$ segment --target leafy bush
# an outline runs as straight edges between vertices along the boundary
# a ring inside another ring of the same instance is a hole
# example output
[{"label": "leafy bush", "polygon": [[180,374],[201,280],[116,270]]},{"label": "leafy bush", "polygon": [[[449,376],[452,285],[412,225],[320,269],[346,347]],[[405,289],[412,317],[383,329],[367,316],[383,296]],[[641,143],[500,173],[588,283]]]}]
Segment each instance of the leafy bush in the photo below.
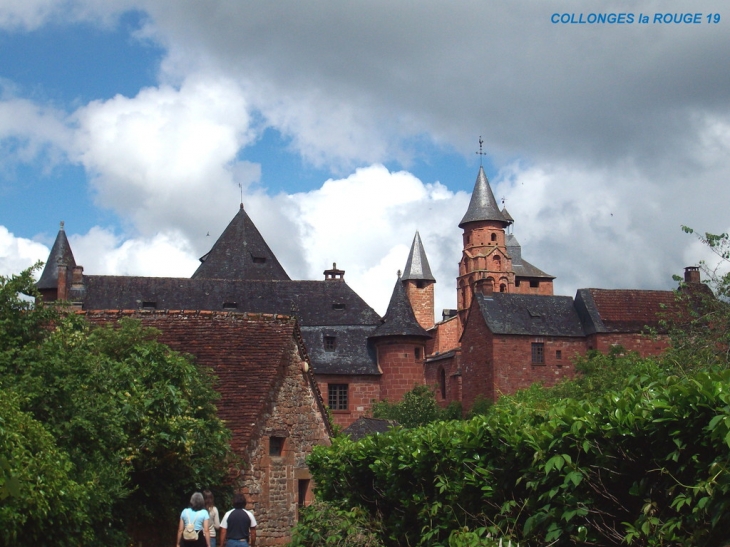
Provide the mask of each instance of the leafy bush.
[{"label": "leafy bush", "polygon": [[391,403],[387,401],[381,401],[373,404],[372,414],[374,418],[393,420],[403,427],[408,428],[417,427],[440,420],[461,419],[461,407],[458,403],[450,405],[444,409],[440,408],[436,401],[433,390],[429,387],[424,385],[419,385],[406,393],[401,401],[396,403]]},{"label": "leafy bush", "polygon": [[342,510],[326,502],[316,501],[309,506],[301,509],[299,521],[293,530],[290,547],[319,547],[324,545],[332,547],[381,547],[382,543],[372,528],[372,522],[362,509],[356,508],[349,510]]}]

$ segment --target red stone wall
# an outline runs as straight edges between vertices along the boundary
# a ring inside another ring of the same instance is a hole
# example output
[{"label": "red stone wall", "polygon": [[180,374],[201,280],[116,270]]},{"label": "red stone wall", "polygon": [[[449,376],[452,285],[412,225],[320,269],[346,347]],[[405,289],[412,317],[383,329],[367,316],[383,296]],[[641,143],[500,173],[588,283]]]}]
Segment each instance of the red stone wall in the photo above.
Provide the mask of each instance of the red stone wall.
[{"label": "red stone wall", "polygon": [[[382,370],[380,399],[392,402],[399,402],[405,393],[412,390],[415,386],[424,384],[424,362],[426,346],[424,339],[418,338],[409,339],[404,337],[389,337],[377,340],[376,346],[378,367]],[[416,359],[415,352],[416,348],[420,349],[421,357]]]},{"label": "red stone wall", "polygon": [[462,402],[463,408],[466,412],[471,408],[475,401],[480,396],[491,400],[495,400],[494,389],[494,365],[492,357],[492,349],[493,343],[492,336],[487,328],[483,318],[480,313],[473,313],[461,338],[461,352],[460,365],[462,385]]},{"label": "red stone wall", "polygon": [[434,287],[435,283],[430,281],[421,281],[425,286],[422,288],[418,288],[418,280],[406,280],[404,283],[407,297],[410,303],[417,321],[423,328],[428,330],[434,326]]},{"label": "red stone wall", "polygon": [[348,410],[335,410],[331,411],[334,423],[343,428],[347,427],[362,416],[371,416],[372,402],[381,400],[380,376],[317,375],[317,381],[325,403],[328,404],[328,384],[348,384]]},{"label": "red stone wall", "polygon": [[658,335],[655,337],[647,335],[634,333],[600,333],[589,336],[587,342],[588,348],[597,350],[603,353],[608,353],[616,344],[624,347],[627,352],[636,352],[642,357],[656,356],[662,354],[670,345],[667,335]]},{"label": "red stone wall", "polygon": [[516,282],[513,288],[512,286],[512,292],[519,294],[531,294],[546,295],[548,296],[553,295],[553,280],[539,280],[539,287],[531,287],[529,280],[520,279],[519,287]]},{"label": "red stone wall", "polygon": [[[458,373],[458,358],[459,354],[456,353],[448,357],[432,359],[427,362],[424,368],[425,381],[426,385],[433,387],[437,402],[443,407],[448,405],[451,401],[461,401],[461,377]],[[441,369],[445,374],[445,398],[443,395],[441,387]]]},{"label": "red stone wall", "polygon": [[[494,392],[496,397],[502,394],[512,394],[518,390],[527,388],[534,383],[539,382],[546,386],[551,386],[567,378],[573,378],[575,374],[573,361],[577,355],[584,355],[586,351],[585,338],[549,337],[519,336],[513,335],[495,335],[493,345],[494,378],[495,384]],[[544,364],[532,364],[532,342],[542,342],[544,346]],[[561,352],[561,358],[557,359],[556,352]]]},{"label": "red stone wall", "polygon": [[[247,508],[254,511],[258,521],[257,534],[257,543],[263,547],[286,544],[290,539],[291,528],[296,524],[299,505],[311,502],[311,477],[305,461],[315,444],[329,444],[329,437],[311,390],[302,380],[302,364],[295,347],[291,347],[286,363],[287,371],[282,383],[278,387],[270,412],[262,416],[264,423],[261,436],[254,442],[249,461],[249,467],[244,475],[244,491],[248,493],[249,502]],[[271,456],[269,450],[271,436],[285,437],[281,456]],[[303,491],[304,499],[300,499],[300,481],[307,481],[301,484],[306,487]]]},{"label": "red stone wall", "polygon": [[458,347],[459,343],[460,329],[460,323],[457,316],[437,324],[434,329],[428,332],[432,335],[432,339],[427,342],[427,350],[429,355],[437,353],[444,353]]}]

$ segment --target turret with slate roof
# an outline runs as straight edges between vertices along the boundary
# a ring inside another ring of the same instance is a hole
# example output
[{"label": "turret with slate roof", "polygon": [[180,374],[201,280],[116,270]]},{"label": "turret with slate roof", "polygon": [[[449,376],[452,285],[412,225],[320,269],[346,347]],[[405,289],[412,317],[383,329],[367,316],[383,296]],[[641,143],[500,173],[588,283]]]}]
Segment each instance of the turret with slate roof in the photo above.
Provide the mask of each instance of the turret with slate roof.
[{"label": "turret with slate roof", "polygon": [[464,228],[466,224],[473,222],[492,221],[499,222],[505,226],[509,223],[502,214],[498,206],[486,175],[481,165],[479,171],[474,187],[468,208],[466,213],[459,224],[459,228]]},{"label": "turret with slate roof", "polygon": [[407,297],[400,272],[398,272],[398,278],[393,291],[387,311],[380,325],[368,336],[376,351],[378,367],[382,374],[380,398],[393,402],[400,401],[405,393],[424,382],[423,366],[427,341],[431,337],[417,321]]},{"label": "turret with slate roof", "polygon": [[[75,259],[65,232],[64,222],[61,220],[59,231],[55,240],[41,276],[36,285],[42,295],[44,300],[49,301],[60,299],[65,300],[66,290],[71,274],[76,266]],[[59,272],[61,272],[61,289],[62,297],[59,299]]]},{"label": "turret with slate roof", "polygon": [[406,293],[418,323],[424,328],[428,329],[434,327],[434,285],[436,281],[431,271],[419,232],[417,231],[413,241],[402,278]]},{"label": "turret with slate roof", "polygon": [[286,280],[290,279],[250,218],[241,203],[238,213],[229,224],[208,253],[200,258],[201,264],[192,276],[193,279]]}]

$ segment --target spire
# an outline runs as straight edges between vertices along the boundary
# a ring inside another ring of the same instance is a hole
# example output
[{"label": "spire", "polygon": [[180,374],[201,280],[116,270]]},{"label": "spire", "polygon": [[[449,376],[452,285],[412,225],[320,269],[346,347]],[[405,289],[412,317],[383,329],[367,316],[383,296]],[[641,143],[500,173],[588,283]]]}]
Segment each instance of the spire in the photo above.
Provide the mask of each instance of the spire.
[{"label": "spire", "polygon": [[500,211],[487,178],[481,165],[477,177],[471,198],[467,212],[460,222],[459,228],[470,222],[490,220],[502,222],[507,224],[507,221]]},{"label": "spire", "polygon": [[61,220],[59,231],[55,240],[41,276],[35,287],[39,289],[56,289],[58,286],[58,265],[63,264],[67,267],[69,271],[76,267],[76,263],[69,243],[65,233],[64,222]]},{"label": "spire", "polygon": [[290,279],[250,218],[241,204],[238,212],[207,254],[199,259],[202,263],[191,277],[201,279],[237,279],[260,280],[286,280]]},{"label": "spire", "polygon": [[380,324],[369,338],[375,338],[389,336],[413,336],[425,338],[430,338],[430,335],[421,327],[416,319],[412,308],[405,291],[401,278],[399,276],[394,288],[387,311]]},{"label": "spire", "polygon": [[514,220],[509,213],[506,208],[507,207],[503,207],[501,213],[506,221],[509,223],[507,224],[513,224]]},{"label": "spire", "polygon": [[418,230],[414,238],[406,264],[402,280],[422,280],[435,281],[430,269],[426,254]]}]

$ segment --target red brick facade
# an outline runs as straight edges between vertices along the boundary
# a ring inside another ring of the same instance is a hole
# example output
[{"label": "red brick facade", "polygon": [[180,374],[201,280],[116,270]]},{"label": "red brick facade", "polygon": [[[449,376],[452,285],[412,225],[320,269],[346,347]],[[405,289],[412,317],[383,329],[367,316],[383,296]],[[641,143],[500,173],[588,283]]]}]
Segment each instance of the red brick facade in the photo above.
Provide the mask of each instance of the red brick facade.
[{"label": "red brick facade", "polygon": [[372,412],[372,402],[381,400],[380,377],[371,376],[316,375],[319,388],[325,400],[325,404],[329,404],[328,398],[330,386],[347,385],[347,404],[345,409],[329,407],[335,425],[345,428],[361,417],[369,417]]},{"label": "red brick facade", "polygon": [[420,338],[396,337],[388,337],[377,341],[375,345],[377,354],[377,363],[383,375],[381,383],[380,400],[395,402],[400,401],[405,393],[411,390],[416,386],[424,384],[424,370],[423,366],[425,357],[426,347],[425,341]]},{"label": "red brick facade", "polygon": [[434,282],[425,280],[405,280],[404,285],[406,290],[406,294],[410,302],[417,321],[423,328],[428,330],[434,326]]}]

